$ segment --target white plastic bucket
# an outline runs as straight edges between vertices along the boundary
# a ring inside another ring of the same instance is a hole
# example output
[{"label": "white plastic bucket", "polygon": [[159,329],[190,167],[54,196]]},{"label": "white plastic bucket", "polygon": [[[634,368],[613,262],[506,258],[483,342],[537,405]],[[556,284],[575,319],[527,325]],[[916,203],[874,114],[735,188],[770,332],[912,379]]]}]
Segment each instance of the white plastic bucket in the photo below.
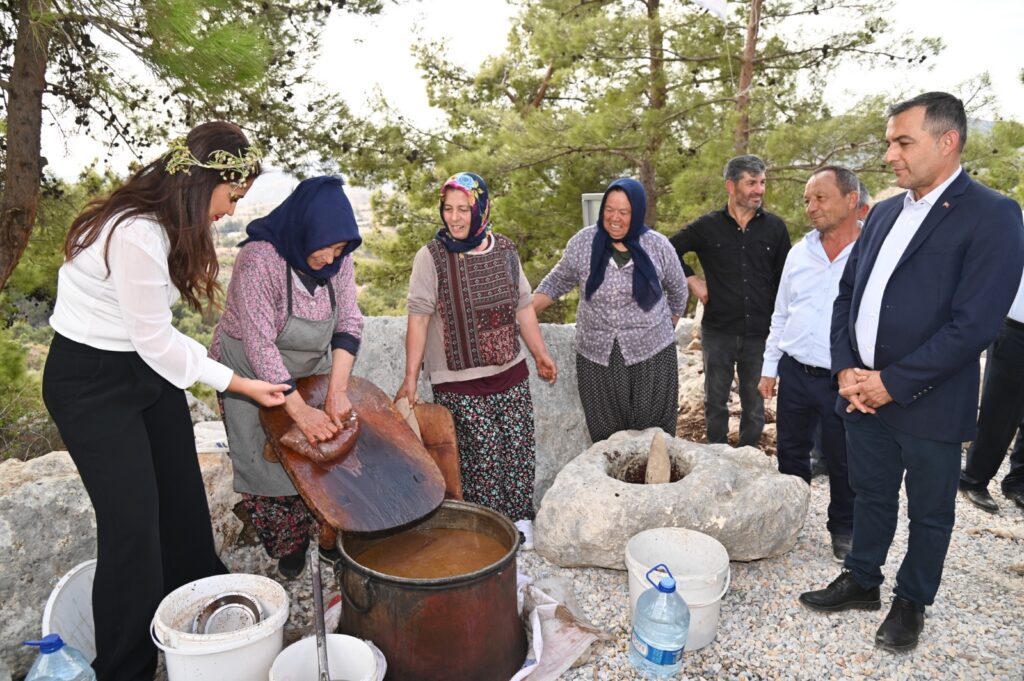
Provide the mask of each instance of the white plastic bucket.
[{"label": "white plastic bucket", "polygon": [[[716,636],[722,598],[728,589],[731,576],[728,554],[723,545],[714,538],[699,532],[682,528],[655,528],[635,534],[626,545],[625,562],[628,573],[631,620],[639,597],[648,588],[652,588],[645,575],[654,565],[665,563],[675,579],[678,591],[689,607],[691,616],[685,651],[692,651],[710,644]],[[657,581],[659,572],[651,576]]]},{"label": "white plastic bucket", "polygon": [[[151,627],[151,635],[156,646],[164,652],[169,681],[250,681],[267,678],[272,665],[283,646],[283,628],[288,615],[288,597],[284,588],[273,580],[262,576],[245,574],[226,574],[200,579],[178,588],[163,599],[156,612]],[[255,625],[236,631],[212,634],[193,634],[191,630],[194,618],[212,599],[225,592],[241,592],[259,601],[263,611],[263,619]]]},{"label": "white plastic bucket", "polygon": [[[369,645],[359,638],[340,634],[327,634],[328,667],[331,679],[345,679],[345,681],[375,681],[378,677],[375,657]],[[269,675],[270,681],[318,681],[318,656],[315,637],[308,637],[290,645],[279,654],[274,662]]]},{"label": "white plastic bucket", "polygon": [[45,606],[42,618],[41,629],[43,637],[56,632],[70,646],[80,651],[90,663],[96,658],[92,597],[92,590],[97,560],[92,559],[76,565],[60,579],[52,591]]}]

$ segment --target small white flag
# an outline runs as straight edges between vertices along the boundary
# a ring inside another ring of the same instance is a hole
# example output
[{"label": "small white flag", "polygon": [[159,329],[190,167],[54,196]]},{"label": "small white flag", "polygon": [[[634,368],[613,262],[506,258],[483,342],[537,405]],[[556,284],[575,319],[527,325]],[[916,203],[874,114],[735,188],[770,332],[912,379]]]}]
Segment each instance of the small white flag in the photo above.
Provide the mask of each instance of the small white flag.
[{"label": "small white flag", "polygon": [[720,19],[725,20],[727,11],[727,0],[693,0],[692,1],[720,18]]}]

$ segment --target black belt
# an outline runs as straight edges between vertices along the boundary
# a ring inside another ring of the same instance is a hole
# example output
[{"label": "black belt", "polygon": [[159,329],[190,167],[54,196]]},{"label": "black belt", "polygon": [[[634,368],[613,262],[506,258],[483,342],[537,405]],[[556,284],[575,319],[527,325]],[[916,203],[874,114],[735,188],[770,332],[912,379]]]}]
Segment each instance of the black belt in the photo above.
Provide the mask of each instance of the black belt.
[{"label": "black belt", "polygon": [[1008,317],[1005,320],[1006,325],[1009,327],[1019,331],[1024,331],[1024,323],[1018,321]]},{"label": "black belt", "polygon": [[816,377],[830,377],[831,373],[830,369],[806,365],[801,363],[791,356],[789,356],[795,365],[806,374]]}]

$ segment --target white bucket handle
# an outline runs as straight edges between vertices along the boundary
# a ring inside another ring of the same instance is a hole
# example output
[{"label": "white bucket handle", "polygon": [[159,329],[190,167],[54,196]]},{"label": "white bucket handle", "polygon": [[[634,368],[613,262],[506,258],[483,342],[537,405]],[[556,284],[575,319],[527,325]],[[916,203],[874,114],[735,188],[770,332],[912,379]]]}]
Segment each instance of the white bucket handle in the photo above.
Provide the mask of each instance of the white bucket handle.
[{"label": "white bucket handle", "polygon": [[699,608],[711,605],[720,600],[725,594],[727,592],[731,582],[731,565],[730,565],[727,572],[726,580],[721,592],[713,599],[700,603],[687,603],[689,608]]},{"label": "white bucket handle", "polygon": [[155,617],[150,626],[150,635],[153,642],[159,649],[166,653],[185,656],[202,656],[222,653],[237,649],[259,639],[240,639],[229,641],[227,645],[216,647],[184,648],[172,648],[162,643],[158,638],[155,629]]}]

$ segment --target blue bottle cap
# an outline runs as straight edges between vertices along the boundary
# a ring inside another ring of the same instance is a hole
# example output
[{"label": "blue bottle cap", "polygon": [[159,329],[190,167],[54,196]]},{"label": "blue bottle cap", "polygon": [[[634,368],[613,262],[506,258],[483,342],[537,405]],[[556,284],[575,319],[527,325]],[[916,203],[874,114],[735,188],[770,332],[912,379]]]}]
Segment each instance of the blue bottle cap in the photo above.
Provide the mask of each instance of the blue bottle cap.
[{"label": "blue bottle cap", "polygon": [[22,643],[25,645],[39,647],[41,653],[45,654],[49,654],[57,651],[64,647],[65,643],[58,634],[54,633],[46,636],[41,639],[33,641],[26,641]]},{"label": "blue bottle cap", "polygon": [[673,593],[676,589],[676,582],[670,575],[661,579],[656,588],[659,592],[666,593]]}]

